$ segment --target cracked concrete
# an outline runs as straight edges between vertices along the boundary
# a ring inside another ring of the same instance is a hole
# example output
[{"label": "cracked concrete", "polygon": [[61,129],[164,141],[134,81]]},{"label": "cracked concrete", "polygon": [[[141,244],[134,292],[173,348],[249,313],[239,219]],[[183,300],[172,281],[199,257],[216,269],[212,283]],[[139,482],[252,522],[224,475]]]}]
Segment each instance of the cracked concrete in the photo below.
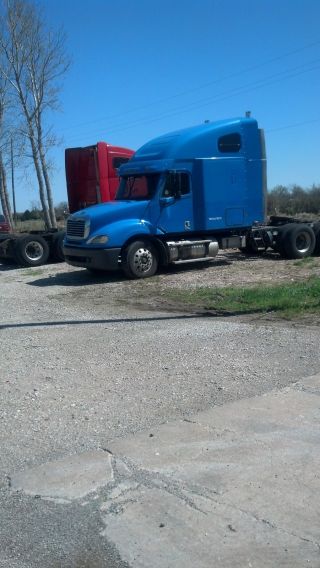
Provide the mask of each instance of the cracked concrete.
[{"label": "cracked concrete", "polygon": [[133,568],[193,568],[210,568],[259,567],[320,568],[320,455],[319,451],[320,429],[320,374],[281,390],[224,405],[198,414],[192,419],[170,422],[111,443],[108,450],[81,453],[11,475],[10,491],[16,494],[20,492],[53,501],[60,507],[78,500],[84,508],[96,502],[95,510],[104,524],[99,534],[113,545],[123,561]]},{"label": "cracked concrete", "polygon": [[155,568],[166,566],[176,568],[216,566],[225,568],[237,566],[268,567],[277,566],[295,568],[320,567],[320,455],[319,451],[320,429],[320,405],[319,400],[320,374],[280,391],[273,391],[265,395],[236,402],[198,414],[194,420],[173,422],[114,442],[110,446],[114,460],[120,459],[130,473],[126,481],[122,480],[109,494],[109,499],[102,504],[101,512],[105,528],[103,534],[115,544],[123,559],[136,568],[148,568],[151,564]]}]

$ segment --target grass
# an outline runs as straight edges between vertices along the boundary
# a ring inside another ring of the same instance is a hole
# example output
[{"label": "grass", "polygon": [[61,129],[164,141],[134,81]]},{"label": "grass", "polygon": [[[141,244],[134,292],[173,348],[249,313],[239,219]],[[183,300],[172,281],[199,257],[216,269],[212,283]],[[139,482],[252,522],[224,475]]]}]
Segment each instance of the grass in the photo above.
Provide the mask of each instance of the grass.
[{"label": "grass", "polygon": [[294,266],[301,267],[310,267],[315,266],[318,264],[316,259],[314,257],[310,256],[311,257],[306,257],[302,259],[296,260],[293,264]]},{"label": "grass", "polygon": [[283,285],[265,286],[258,286],[247,288],[213,288],[205,287],[194,290],[168,290],[167,293],[170,299],[195,307],[217,312],[222,315],[260,313],[276,312],[279,317],[290,318],[307,314],[315,314],[320,312],[320,278],[313,277],[303,282],[295,282]]},{"label": "grass", "polygon": [[[39,219],[39,220],[20,221],[18,220],[15,224],[14,231],[17,232],[27,232],[35,230],[38,231],[43,231],[45,230],[45,226],[44,221]],[[58,227],[59,229],[63,229],[65,225],[66,224],[62,221],[58,221]]]},{"label": "grass", "polygon": [[32,268],[27,268],[23,271],[22,276],[38,276],[43,274],[43,271],[41,270],[34,269],[31,267]]}]

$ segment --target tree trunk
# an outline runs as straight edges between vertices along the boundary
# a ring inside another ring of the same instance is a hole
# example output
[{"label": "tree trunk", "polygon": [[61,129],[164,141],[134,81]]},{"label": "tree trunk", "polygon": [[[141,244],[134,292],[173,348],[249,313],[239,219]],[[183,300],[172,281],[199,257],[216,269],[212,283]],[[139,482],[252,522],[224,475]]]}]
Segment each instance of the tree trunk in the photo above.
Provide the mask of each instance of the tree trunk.
[{"label": "tree trunk", "polygon": [[8,192],[7,190],[6,175],[3,163],[1,151],[0,152],[0,197],[3,213],[6,218],[6,220],[10,223],[13,228],[13,224],[14,226],[11,208]]},{"label": "tree trunk", "polygon": [[41,138],[41,131],[38,137],[38,146],[43,175],[45,183],[47,195],[48,204],[49,208],[49,213],[52,227],[57,229],[57,224],[54,206],[51,187],[45,155]]},{"label": "tree trunk", "polygon": [[41,166],[39,162],[39,158],[38,149],[35,141],[34,130],[32,120],[26,104],[26,101],[23,95],[23,91],[20,82],[20,78],[18,73],[16,69],[14,69],[15,78],[17,87],[18,95],[20,99],[21,105],[25,116],[28,129],[28,137],[31,145],[32,155],[37,177],[39,190],[39,195],[43,213],[44,217],[45,228],[48,229],[52,228],[51,220],[48,209],[48,205],[46,200],[45,187],[42,175]]},{"label": "tree trunk", "polygon": [[52,228],[52,226],[45,194],[45,188],[42,175],[41,168],[38,157],[37,148],[34,140],[32,127],[29,122],[29,139],[31,146],[33,159],[37,177],[38,181],[39,191],[39,195],[42,208],[44,216],[44,220],[46,229]]}]

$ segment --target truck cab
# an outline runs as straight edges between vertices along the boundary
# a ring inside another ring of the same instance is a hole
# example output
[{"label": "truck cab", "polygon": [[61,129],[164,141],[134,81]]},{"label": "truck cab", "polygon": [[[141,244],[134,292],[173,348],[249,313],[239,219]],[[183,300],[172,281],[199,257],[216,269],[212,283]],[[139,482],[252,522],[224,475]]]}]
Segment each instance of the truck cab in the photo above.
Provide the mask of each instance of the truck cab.
[{"label": "truck cab", "polygon": [[97,144],[85,147],[73,148],[67,148],[65,151],[65,162],[66,180],[69,208],[70,214],[95,204],[107,202],[114,199],[119,182],[118,173],[120,166],[128,162],[134,153],[133,150],[111,145],[105,142],[98,142]]},{"label": "truck cab", "polygon": [[266,181],[266,164],[263,132],[253,118],[235,118],[189,128],[159,137],[142,146],[128,163],[119,167],[120,182],[115,201],[80,211],[68,219],[64,251],[66,261],[72,265],[95,269],[113,270],[121,267],[128,277],[140,278],[153,275],[159,265],[201,258],[213,258],[221,247],[240,246],[253,225],[264,221],[265,215]]}]

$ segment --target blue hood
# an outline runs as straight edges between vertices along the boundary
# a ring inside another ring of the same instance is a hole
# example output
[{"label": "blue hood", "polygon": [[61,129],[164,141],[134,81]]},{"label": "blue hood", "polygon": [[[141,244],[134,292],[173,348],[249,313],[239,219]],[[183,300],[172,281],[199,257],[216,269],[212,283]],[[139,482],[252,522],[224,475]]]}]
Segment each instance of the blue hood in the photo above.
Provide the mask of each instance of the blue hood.
[{"label": "blue hood", "polygon": [[82,210],[72,215],[73,218],[83,217],[90,220],[90,233],[91,233],[103,226],[119,221],[127,219],[143,219],[144,214],[149,203],[149,201],[135,201],[114,201],[93,206]]}]

